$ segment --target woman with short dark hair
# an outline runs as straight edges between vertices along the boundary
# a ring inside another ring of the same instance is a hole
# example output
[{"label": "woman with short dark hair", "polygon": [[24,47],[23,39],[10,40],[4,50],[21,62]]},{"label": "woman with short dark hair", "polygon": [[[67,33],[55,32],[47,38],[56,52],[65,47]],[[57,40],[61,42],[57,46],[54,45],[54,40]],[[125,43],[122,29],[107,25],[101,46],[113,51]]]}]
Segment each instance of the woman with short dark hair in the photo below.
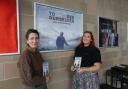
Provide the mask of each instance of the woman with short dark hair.
[{"label": "woman with short dark hair", "polygon": [[34,29],[29,29],[26,34],[26,42],[27,46],[26,49],[22,52],[19,58],[18,63],[17,63],[21,78],[24,85],[24,89],[47,89],[46,80],[47,79],[44,75],[43,77],[43,73],[42,64],[44,61],[39,51],[38,51],[39,35],[38,31]]}]

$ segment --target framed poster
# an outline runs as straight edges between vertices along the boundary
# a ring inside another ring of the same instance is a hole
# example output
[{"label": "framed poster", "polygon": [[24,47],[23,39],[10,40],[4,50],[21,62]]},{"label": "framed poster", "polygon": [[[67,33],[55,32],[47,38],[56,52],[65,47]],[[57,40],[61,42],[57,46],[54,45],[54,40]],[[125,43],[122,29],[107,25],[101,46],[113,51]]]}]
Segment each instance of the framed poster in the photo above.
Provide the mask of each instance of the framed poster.
[{"label": "framed poster", "polygon": [[45,52],[58,51],[71,50],[75,48],[80,42],[81,37],[83,33],[83,13],[76,11],[69,10],[62,8],[49,5],[38,3],[35,2],[34,5],[34,21],[35,29],[37,29],[39,31],[40,35],[40,39],[39,50]]},{"label": "framed poster", "polygon": [[1,0],[0,3],[0,55],[5,55],[18,54],[19,52],[19,22],[18,15],[19,17],[18,12],[18,0]]},{"label": "framed poster", "polygon": [[128,22],[126,23],[127,27],[127,35],[126,44],[127,49],[128,47]]},{"label": "framed poster", "polygon": [[104,18],[103,17],[99,17],[99,47],[117,47],[119,43],[118,42],[119,38],[118,31],[118,21],[116,20]]}]

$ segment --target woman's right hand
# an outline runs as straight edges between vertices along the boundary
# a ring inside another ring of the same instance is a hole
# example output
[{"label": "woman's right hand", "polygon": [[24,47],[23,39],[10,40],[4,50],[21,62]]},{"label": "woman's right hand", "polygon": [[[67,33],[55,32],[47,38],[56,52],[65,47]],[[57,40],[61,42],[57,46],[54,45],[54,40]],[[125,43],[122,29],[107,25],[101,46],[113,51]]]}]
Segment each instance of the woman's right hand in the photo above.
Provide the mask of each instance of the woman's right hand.
[{"label": "woman's right hand", "polygon": [[76,71],[76,67],[75,69],[74,65],[71,66],[71,71]]},{"label": "woman's right hand", "polygon": [[46,76],[46,83],[48,83],[50,79],[50,76]]}]

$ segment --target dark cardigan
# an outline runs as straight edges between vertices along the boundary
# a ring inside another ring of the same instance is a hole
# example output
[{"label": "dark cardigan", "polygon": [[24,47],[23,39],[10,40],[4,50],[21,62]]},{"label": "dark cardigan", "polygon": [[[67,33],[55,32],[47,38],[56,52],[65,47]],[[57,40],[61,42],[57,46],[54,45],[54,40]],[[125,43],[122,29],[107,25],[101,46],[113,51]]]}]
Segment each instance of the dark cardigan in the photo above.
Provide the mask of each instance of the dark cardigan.
[{"label": "dark cardigan", "polygon": [[43,59],[41,55],[38,50],[34,51],[32,49],[28,48],[24,51],[23,51],[19,58],[18,65],[19,72],[23,83],[24,84],[28,86],[35,86],[39,85],[46,84],[46,80],[44,76],[43,78],[43,74],[42,71],[43,71],[42,67]]}]

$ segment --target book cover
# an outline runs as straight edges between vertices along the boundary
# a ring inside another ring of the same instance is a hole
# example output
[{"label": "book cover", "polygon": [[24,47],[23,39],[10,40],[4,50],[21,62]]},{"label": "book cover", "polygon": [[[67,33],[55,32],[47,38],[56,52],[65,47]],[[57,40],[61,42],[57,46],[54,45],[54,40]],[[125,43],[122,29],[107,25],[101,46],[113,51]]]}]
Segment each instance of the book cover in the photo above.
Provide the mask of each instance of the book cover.
[{"label": "book cover", "polygon": [[49,65],[47,61],[45,61],[45,63],[44,61],[42,65],[43,69],[43,76],[48,76],[49,74]]},{"label": "book cover", "polygon": [[75,70],[80,69],[81,63],[81,59],[83,58],[79,57],[75,57],[74,64],[74,68],[77,69]]}]

